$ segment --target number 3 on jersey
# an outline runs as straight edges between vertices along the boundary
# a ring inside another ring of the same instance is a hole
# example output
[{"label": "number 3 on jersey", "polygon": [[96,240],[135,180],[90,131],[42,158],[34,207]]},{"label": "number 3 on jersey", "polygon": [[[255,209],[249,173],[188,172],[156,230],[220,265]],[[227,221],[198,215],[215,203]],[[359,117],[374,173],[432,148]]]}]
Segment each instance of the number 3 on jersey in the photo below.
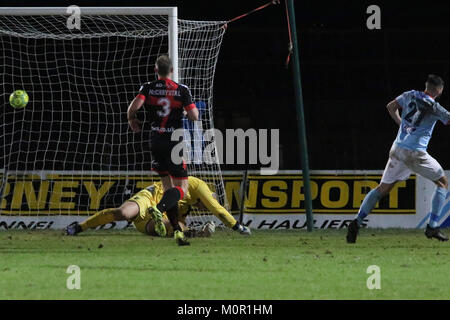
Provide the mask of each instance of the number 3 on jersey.
[{"label": "number 3 on jersey", "polygon": [[159,100],[158,98],[157,104],[160,106],[162,106],[162,110],[157,111],[157,115],[161,117],[165,117],[168,116],[171,110],[170,106],[170,102],[169,99],[165,98],[160,98]]}]

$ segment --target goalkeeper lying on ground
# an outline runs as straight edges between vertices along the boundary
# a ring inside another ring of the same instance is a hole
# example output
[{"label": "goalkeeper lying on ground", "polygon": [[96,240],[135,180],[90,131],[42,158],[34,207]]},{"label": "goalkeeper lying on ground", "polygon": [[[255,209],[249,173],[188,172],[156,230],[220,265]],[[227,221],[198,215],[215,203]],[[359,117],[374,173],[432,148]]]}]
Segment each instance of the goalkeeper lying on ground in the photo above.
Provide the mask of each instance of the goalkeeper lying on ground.
[{"label": "goalkeeper lying on ground", "polygon": [[[121,221],[123,220],[132,221],[138,231],[150,235],[157,235],[154,228],[155,226],[151,216],[148,212],[149,209],[160,201],[164,192],[161,182],[157,182],[152,185],[140,191],[124,203],[118,208],[109,208],[98,212],[81,223],[75,222],[66,227],[66,235],[75,235],[90,228],[94,228],[115,221]],[[202,209],[207,209],[223,222],[228,227],[245,235],[251,235],[250,229],[238,223],[230,213],[216,200],[208,186],[205,182],[195,177],[189,176],[188,178],[189,182],[188,193],[183,200],[179,201],[178,217],[181,228],[187,231],[187,236],[204,235],[208,233],[206,229],[196,234],[193,230],[189,231],[185,224],[185,220],[190,211],[192,206]],[[173,233],[172,227],[165,213],[163,220],[166,227],[168,237]]]}]

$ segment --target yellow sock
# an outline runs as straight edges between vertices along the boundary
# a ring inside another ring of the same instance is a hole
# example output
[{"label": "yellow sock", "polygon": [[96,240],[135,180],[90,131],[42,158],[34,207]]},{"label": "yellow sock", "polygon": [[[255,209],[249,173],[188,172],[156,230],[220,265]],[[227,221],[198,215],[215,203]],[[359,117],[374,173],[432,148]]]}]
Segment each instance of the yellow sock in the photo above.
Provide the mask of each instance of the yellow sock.
[{"label": "yellow sock", "polygon": [[114,214],[116,210],[115,208],[109,208],[98,212],[81,223],[80,224],[81,227],[83,231],[90,228],[94,228],[98,226],[104,225],[111,222],[115,221],[115,217]]}]

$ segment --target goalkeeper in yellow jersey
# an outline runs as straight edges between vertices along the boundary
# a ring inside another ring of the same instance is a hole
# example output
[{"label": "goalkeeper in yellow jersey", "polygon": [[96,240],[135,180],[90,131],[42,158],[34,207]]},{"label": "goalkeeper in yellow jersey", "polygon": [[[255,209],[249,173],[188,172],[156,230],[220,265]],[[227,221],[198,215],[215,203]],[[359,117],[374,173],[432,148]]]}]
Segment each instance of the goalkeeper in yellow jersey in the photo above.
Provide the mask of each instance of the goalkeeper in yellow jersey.
[{"label": "goalkeeper in yellow jersey", "polygon": [[[156,235],[154,222],[149,211],[162,198],[164,191],[161,182],[157,182],[140,191],[117,208],[104,209],[98,212],[81,223],[75,222],[67,226],[65,230],[67,235],[75,235],[90,228],[94,228],[115,221],[132,221],[138,231],[150,235]],[[234,218],[215,198],[212,192],[204,181],[189,175],[188,180],[188,193],[183,200],[179,201],[178,215],[180,227],[187,231],[187,235],[195,236],[208,234],[208,230],[203,230],[198,233],[188,230],[185,223],[186,217],[193,206],[201,209],[206,209],[212,213],[224,223],[224,225],[244,235],[251,235],[250,229],[238,223]],[[163,220],[167,230],[167,235],[172,235],[173,229],[165,213]],[[211,223],[208,227],[211,228]]]}]

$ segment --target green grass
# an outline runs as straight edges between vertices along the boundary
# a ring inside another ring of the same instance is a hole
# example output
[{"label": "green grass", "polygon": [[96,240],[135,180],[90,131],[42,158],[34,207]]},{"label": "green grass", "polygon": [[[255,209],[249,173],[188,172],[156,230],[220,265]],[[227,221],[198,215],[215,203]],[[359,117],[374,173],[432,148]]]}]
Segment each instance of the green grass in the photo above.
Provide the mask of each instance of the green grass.
[{"label": "green grass", "polygon": [[[63,237],[60,231],[16,231],[0,232],[0,299],[448,299],[450,295],[450,244],[426,239],[421,230],[362,230],[357,243],[352,246],[345,243],[345,230],[316,231],[309,233],[302,231],[255,231],[252,237],[244,237],[232,232],[219,232],[209,239],[192,239],[190,247],[178,247],[172,239],[151,238],[131,230],[127,231],[88,231],[76,237]],[[70,290],[66,289],[67,267],[74,264],[81,268],[81,290]],[[369,265],[378,265],[381,269],[381,290],[368,290],[365,284],[369,275],[365,271]]]}]

